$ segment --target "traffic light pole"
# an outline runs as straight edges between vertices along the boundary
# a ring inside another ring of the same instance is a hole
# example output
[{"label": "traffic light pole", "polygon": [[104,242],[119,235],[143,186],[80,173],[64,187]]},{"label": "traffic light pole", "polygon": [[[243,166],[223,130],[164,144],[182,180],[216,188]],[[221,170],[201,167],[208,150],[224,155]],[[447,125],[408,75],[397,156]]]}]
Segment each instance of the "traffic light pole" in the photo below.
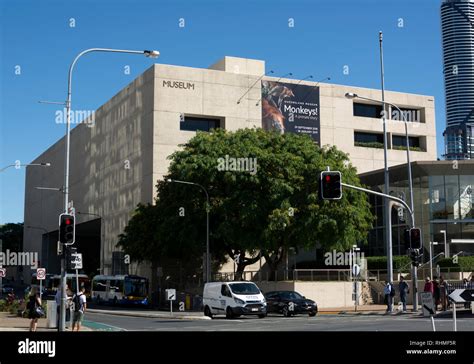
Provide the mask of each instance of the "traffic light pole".
[{"label": "traffic light pole", "polygon": [[379,196],[383,197],[396,202],[403,206],[408,212],[410,217],[410,225],[413,229],[414,228],[414,224],[412,211],[411,209],[406,202],[401,199],[388,194],[378,192],[361,187],[347,184],[345,183],[341,183],[341,185],[347,188],[352,189]]},{"label": "traffic light pole", "polygon": [[[356,190],[361,191],[366,193],[383,197],[396,202],[403,206],[408,212],[410,217],[410,227],[414,229],[414,215],[412,210],[405,201],[399,198],[392,196],[388,194],[378,192],[361,187],[347,184],[342,182],[341,185],[347,188]],[[414,264],[412,267],[412,284],[413,306],[413,311],[416,312],[418,308],[417,285],[417,268]]]}]

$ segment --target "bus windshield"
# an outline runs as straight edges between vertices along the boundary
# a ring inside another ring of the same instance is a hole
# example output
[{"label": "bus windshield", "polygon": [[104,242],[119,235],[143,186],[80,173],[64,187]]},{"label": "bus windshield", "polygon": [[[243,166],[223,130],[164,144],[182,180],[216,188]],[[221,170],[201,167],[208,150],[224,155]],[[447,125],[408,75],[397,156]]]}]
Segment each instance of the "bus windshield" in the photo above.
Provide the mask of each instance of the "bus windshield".
[{"label": "bus windshield", "polygon": [[124,283],[124,295],[127,296],[134,296],[145,297],[147,294],[146,279],[141,278],[127,278]]}]

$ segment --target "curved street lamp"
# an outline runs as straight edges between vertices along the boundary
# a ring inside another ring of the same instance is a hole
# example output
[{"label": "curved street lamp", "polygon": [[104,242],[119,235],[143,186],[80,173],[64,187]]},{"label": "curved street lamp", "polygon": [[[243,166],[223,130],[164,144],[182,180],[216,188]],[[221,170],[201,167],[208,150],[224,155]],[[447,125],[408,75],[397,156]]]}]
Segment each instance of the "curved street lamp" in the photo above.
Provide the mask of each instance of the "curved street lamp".
[{"label": "curved street lamp", "polygon": [[[74,59],[70,66],[68,74],[68,88],[66,104],[66,129],[65,152],[64,200],[64,212],[68,214],[69,186],[70,152],[70,116],[72,93],[72,75],[75,65],[79,59],[81,57],[86,54],[94,52],[142,54],[149,58],[156,58],[160,55],[159,51],[153,50],[128,50],[104,48],[90,48],[79,53]],[[60,316],[60,320],[59,331],[65,331],[65,315],[66,297],[65,293],[66,279],[65,258],[63,256],[61,267],[61,286],[62,294]]]}]

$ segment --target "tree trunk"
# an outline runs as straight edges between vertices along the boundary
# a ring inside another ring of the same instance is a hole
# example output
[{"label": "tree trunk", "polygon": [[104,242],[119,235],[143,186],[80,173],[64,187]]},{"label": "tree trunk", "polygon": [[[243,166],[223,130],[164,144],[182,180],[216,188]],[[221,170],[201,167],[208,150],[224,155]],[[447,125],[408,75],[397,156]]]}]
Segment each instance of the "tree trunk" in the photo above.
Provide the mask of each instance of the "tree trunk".
[{"label": "tree trunk", "polygon": [[235,281],[242,280],[243,278],[243,273],[246,267],[253,264],[257,262],[261,259],[262,256],[260,252],[254,257],[246,257],[245,255],[245,251],[237,250],[231,250],[229,255],[233,260],[239,253],[239,260],[238,258],[237,268],[235,273],[234,278]]},{"label": "tree trunk", "polygon": [[270,271],[269,280],[270,281],[276,280],[276,274],[278,267],[282,260],[285,254],[285,249],[281,246],[278,250],[271,255],[267,252],[264,252],[263,254],[265,258],[268,265]]},{"label": "tree trunk", "polygon": [[155,260],[154,259],[151,263],[151,279],[150,296],[152,301],[152,305],[156,307],[159,306],[160,301],[159,303],[160,298],[159,289],[162,287],[159,287],[159,282],[158,273],[157,269],[159,265],[159,262]]}]

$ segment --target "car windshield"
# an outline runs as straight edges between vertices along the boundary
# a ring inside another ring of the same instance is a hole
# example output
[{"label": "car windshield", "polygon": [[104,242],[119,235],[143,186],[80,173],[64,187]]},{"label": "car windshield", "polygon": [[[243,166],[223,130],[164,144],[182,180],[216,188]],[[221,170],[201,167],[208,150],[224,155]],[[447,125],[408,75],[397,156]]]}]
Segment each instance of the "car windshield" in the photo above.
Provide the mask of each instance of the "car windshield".
[{"label": "car windshield", "polygon": [[229,284],[231,291],[235,294],[260,294],[260,291],[256,285],[252,283],[231,283],[233,284]]},{"label": "car windshield", "polygon": [[303,297],[299,294],[296,292],[281,292],[280,296],[281,296],[282,299],[288,300],[303,299]]}]

